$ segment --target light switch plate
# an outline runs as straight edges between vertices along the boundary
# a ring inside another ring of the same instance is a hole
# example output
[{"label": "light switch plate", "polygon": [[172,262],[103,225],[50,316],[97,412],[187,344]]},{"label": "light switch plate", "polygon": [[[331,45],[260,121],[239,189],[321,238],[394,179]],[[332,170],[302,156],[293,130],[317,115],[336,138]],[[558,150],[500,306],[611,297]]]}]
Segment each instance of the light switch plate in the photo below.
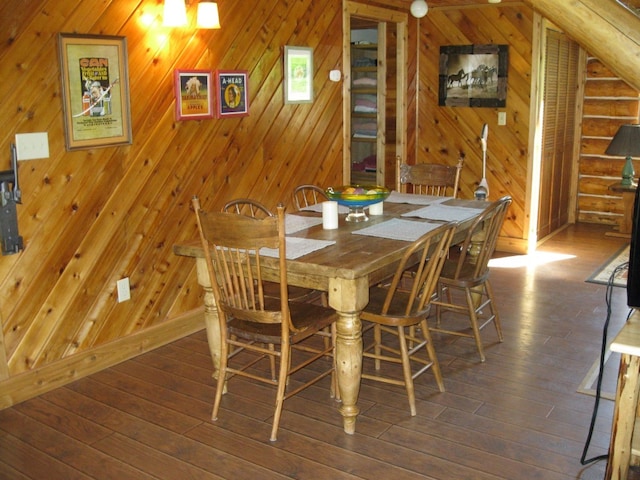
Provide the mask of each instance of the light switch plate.
[{"label": "light switch plate", "polygon": [[38,133],[24,133],[15,135],[17,158],[19,160],[27,160],[49,158],[49,153],[48,136],[47,132],[42,132]]},{"label": "light switch plate", "polygon": [[507,117],[506,112],[502,111],[504,112],[498,112],[498,124],[499,126],[503,126],[506,125],[507,119]]},{"label": "light switch plate", "polygon": [[125,277],[117,281],[117,286],[118,302],[121,303],[125,301],[130,300],[130,285],[129,278]]}]

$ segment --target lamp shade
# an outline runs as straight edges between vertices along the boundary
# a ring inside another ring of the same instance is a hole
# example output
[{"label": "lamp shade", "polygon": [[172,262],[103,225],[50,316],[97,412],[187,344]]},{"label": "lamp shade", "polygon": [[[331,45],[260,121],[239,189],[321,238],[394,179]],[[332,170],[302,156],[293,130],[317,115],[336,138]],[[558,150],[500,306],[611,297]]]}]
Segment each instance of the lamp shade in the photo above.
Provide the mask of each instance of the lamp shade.
[{"label": "lamp shade", "polygon": [[200,1],[198,5],[197,16],[197,26],[200,28],[213,29],[217,29],[221,28],[220,24],[219,17],[218,7],[216,2],[206,1]]},{"label": "lamp shade", "polygon": [[635,173],[633,163],[631,157],[640,156],[640,124],[627,124],[620,127],[608,147],[605,152],[608,155],[621,156],[625,156],[625,163],[623,167],[621,185],[628,186],[633,184]]},{"label": "lamp shade", "polygon": [[410,10],[412,15],[417,18],[421,18],[425,16],[428,11],[428,6],[425,0],[414,0],[411,5]]},{"label": "lamp shade", "polygon": [[188,25],[185,1],[183,0],[164,0],[163,21],[163,25],[167,27],[180,27]]},{"label": "lamp shade", "polygon": [[640,156],[640,124],[628,124],[620,126],[620,127],[609,145],[605,153],[608,155],[627,156]]}]

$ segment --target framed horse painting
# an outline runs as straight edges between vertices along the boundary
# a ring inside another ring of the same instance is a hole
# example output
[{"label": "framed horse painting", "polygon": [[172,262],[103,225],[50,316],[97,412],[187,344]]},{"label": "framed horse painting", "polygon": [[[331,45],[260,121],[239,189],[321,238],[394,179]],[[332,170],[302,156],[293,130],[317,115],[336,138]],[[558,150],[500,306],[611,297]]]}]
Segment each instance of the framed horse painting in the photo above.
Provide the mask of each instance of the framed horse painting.
[{"label": "framed horse painting", "polygon": [[467,45],[465,46],[440,46],[439,81],[439,105],[454,107],[506,107],[506,101],[508,64],[508,45]]}]

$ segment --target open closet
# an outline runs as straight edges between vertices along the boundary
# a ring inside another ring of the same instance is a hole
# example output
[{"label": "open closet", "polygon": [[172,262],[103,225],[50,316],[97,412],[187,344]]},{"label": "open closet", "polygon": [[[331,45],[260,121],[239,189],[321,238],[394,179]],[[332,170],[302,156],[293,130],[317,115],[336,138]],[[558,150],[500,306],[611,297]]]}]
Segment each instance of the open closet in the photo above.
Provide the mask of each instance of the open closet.
[{"label": "open closet", "polygon": [[392,189],[395,184],[396,157],[406,158],[406,130],[405,125],[406,77],[403,69],[396,66],[406,64],[407,15],[396,11],[359,4],[355,2],[345,2],[343,54],[345,68],[344,89],[344,183],[367,185],[381,185]]}]

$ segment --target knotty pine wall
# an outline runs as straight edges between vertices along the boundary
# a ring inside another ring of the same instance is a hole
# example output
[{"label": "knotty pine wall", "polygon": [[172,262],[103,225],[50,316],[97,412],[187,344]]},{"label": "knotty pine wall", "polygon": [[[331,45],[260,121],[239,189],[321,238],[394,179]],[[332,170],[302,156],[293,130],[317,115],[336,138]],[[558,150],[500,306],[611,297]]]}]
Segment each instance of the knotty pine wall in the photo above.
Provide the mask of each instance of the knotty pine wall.
[{"label": "knotty pine wall", "polygon": [[[197,285],[193,259],[174,256],[172,244],[196,238],[195,220],[189,204],[193,194],[199,195],[204,208],[218,209],[230,198],[253,197],[272,207],[282,200],[289,205],[292,188],[304,182],[326,186],[342,182],[342,84],[327,80],[330,69],[342,69],[342,0],[261,0],[218,0],[222,30],[168,29],[161,27],[162,0],[6,0],[0,4],[0,65],[3,81],[0,85],[0,115],[4,127],[0,133],[0,163],[9,167],[9,147],[16,133],[49,132],[50,159],[19,162],[23,203],[18,206],[19,230],[25,241],[25,251],[0,258],[0,408],[14,403],[202,328],[201,290]],[[127,36],[133,145],[69,152],[65,150],[57,44],[58,32]],[[174,119],[173,71],[179,68],[248,70],[250,113],[248,117],[178,122]],[[283,105],[283,46],[298,45],[314,47],[314,104]],[[130,277],[131,301],[117,303],[116,280]],[[409,9],[403,0],[383,2],[387,8]],[[189,18],[194,22],[196,0],[187,1]],[[415,49],[408,53],[415,73]],[[147,17],[154,19],[150,27],[142,22]]]},{"label": "knotty pine wall", "polygon": [[[217,209],[231,197],[254,197],[273,208],[280,200],[289,203],[290,192],[298,183],[335,184],[342,180],[342,85],[327,81],[330,69],[342,69],[342,0],[243,0],[241,8],[233,0],[218,0],[222,30],[168,29],[160,27],[162,0],[6,0],[0,4],[0,68],[3,80],[0,84],[0,171],[9,166],[9,147],[16,133],[49,132],[50,158],[19,163],[23,202],[18,208],[20,233],[25,239],[25,251],[0,259],[0,409],[202,328],[202,300],[192,259],[175,257],[171,245],[195,238],[197,233],[189,198],[198,193],[205,208]],[[454,0],[455,8],[447,8],[445,0],[434,0],[435,5],[421,21],[410,18],[407,74],[409,89],[407,113],[409,161],[455,162],[463,152],[466,162],[462,177],[462,197],[470,197],[481,175],[480,129],[484,123],[490,124],[488,177],[492,198],[509,193],[514,199],[503,234],[517,241],[523,237],[531,56],[532,10],[519,1],[505,0],[498,6]],[[58,32],[127,36],[133,133],[133,145],[71,152],[65,151],[57,46]],[[437,107],[438,47],[472,43],[509,43],[510,57],[506,127],[497,127],[497,110]],[[178,68],[241,69],[249,71],[250,116],[240,118],[178,122],[174,118],[173,71]],[[308,105],[283,105],[282,56],[284,44],[314,47],[315,102]],[[131,301],[117,304],[116,281],[123,277],[131,278]],[[368,0],[362,3],[408,11],[409,0]],[[419,103],[415,104],[417,59],[419,63]],[[192,22],[196,2],[187,0]],[[142,22],[148,14],[155,20],[149,27]]]},{"label": "knotty pine wall", "polygon": [[[487,157],[487,179],[490,189],[490,199],[496,199],[508,194],[513,198],[501,236],[506,242],[524,238],[526,217],[525,208],[529,130],[530,100],[532,60],[533,10],[520,3],[505,3],[495,6],[467,6],[431,9],[421,23],[419,68],[420,78],[418,161],[455,164],[460,156],[464,156],[465,163],[461,176],[461,198],[472,198],[476,187],[482,176],[482,154],[479,140],[484,123],[489,126]],[[509,44],[509,64],[506,108],[438,107],[439,48],[443,45],[468,45],[473,44]],[[498,126],[498,111],[507,113],[507,126]]]}]

